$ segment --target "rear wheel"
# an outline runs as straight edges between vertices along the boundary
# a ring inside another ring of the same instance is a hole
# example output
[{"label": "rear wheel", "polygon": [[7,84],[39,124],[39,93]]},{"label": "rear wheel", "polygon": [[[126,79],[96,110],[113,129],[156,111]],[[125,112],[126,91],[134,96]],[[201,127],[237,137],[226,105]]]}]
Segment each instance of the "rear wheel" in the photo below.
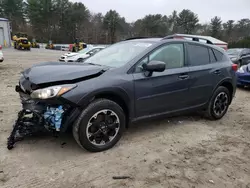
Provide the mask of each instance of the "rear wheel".
[{"label": "rear wheel", "polygon": [[223,86],[221,86],[217,88],[212,97],[210,100],[210,101],[205,114],[206,117],[212,120],[218,120],[222,118],[226,113],[228,109],[230,103],[231,97],[229,90],[225,87]]},{"label": "rear wheel", "polygon": [[82,147],[89,151],[94,152],[98,152],[106,150],[112,148],[120,139],[125,128],[126,119],[123,111],[121,107],[116,103],[110,100],[104,99],[99,99],[94,101],[85,109],[84,109],[82,113],[76,122],[73,127],[73,135],[78,144]]}]

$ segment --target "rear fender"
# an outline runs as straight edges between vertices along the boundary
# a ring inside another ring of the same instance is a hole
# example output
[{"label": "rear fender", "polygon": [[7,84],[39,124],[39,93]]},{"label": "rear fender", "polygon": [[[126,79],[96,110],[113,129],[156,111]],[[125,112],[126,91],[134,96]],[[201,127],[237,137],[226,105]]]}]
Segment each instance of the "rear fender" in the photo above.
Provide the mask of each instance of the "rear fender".
[{"label": "rear fender", "polygon": [[[225,83],[229,83],[232,87],[232,92],[231,90],[232,94],[230,102],[231,105],[231,103],[236,91],[236,82],[234,85],[234,82],[232,78],[226,77],[228,78],[225,78],[219,82],[216,86],[215,88],[214,86],[213,93],[214,93],[218,87],[224,85]],[[209,102],[212,96],[211,96],[208,102]]]}]

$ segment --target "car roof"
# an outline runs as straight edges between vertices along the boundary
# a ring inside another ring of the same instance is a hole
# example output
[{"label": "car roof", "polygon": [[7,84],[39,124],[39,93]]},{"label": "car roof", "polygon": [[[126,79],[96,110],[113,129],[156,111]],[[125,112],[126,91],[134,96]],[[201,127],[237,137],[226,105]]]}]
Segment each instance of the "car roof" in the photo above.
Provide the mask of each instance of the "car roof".
[{"label": "car roof", "polygon": [[131,41],[146,42],[158,42],[162,40],[164,38],[131,38],[124,40],[127,41]]},{"label": "car roof", "polygon": [[129,41],[146,42],[152,42],[156,43],[158,42],[162,43],[173,42],[173,41],[178,42],[184,42],[188,43],[199,44],[204,46],[211,47],[217,50],[218,50],[223,53],[226,51],[220,47],[217,46],[212,44],[207,44],[203,42],[192,41],[190,40],[175,38],[177,39],[172,39],[156,38],[141,38],[137,39],[130,39],[125,41]]}]

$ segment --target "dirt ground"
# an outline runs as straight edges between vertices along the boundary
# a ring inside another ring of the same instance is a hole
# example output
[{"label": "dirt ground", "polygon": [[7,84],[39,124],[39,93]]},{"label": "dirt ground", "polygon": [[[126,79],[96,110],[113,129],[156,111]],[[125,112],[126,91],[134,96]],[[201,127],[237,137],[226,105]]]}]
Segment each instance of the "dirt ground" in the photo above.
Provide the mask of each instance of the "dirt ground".
[{"label": "dirt ground", "polygon": [[[21,70],[39,62],[48,61],[56,61],[63,52],[34,49],[30,52],[18,51],[8,49],[4,51],[5,60],[0,66],[0,167],[0,188],[7,188],[62,188],[66,187],[77,188],[90,188],[101,187],[105,188],[130,187],[151,187],[158,188],[165,187],[214,187],[219,188],[228,187],[250,188],[250,90],[237,90],[236,96],[226,116],[221,121],[209,121],[200,117],[192,116],[179,117],[138,124],[126,131],[121,141],[113,148],[101,153],[90,153],[81,149],[75,142],[71,134],[65,135],[59,138],[44,136],[37,138],[31,138],[18,143],[14,149],[9,152],[6,148],[6,140],[9,135],[13,123],[20,108],[18,94],[13,90],[18,81]],[[129,176],[131,179],[115,180],[112,176]]]}]

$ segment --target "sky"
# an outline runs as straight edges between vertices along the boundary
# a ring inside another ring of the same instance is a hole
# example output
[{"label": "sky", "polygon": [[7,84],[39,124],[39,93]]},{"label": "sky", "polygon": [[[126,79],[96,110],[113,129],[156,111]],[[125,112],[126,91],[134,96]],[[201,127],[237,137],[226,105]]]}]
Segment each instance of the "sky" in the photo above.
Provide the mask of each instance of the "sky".
[{"label": "sky", "polygon": [[233,20],[238,20],[244,18],[250,18],[250,0],[71,0],[77,2],[81,2],[87,6],[90,11],[95,13],[100,12],[104,14],[111,9],[116,10],[121,16],[126,18],[127,22],[132,22],[138,19],[143,17],[148,14],[159,14],[170,15],[174,9],[179,12],[184,9],[188,9],[194,12],[199,15],[200,22],[204,23],[210,21],[212,17],[217,16],[221,17],[222,20],[225,21],[232,19]]}]

